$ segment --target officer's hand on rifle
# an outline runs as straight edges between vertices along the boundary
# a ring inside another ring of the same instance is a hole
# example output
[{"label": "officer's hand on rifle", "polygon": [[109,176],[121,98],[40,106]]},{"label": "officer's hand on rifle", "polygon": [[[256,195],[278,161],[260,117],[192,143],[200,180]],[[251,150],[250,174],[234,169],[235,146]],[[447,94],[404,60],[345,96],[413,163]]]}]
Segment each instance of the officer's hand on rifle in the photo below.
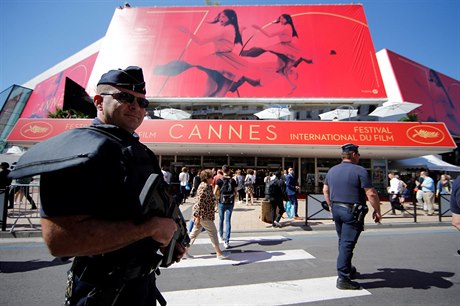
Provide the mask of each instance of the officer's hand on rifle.
[{"label": "officer's hand on rifle", "polygon": [[153,217],[145,222],[150,228],[150,236],[162,246],[167,246],[170,242],[174,234],[177,230],[178,226],[176,222],[171,218],[157,217]]},{"label": "officer's hand on rifle", "polygon": [[186,247],[183,245],[179,243],[177,243],[175,247],[174,256],[175,254],[175,262],[179,262],[184,255],[185,255],[186,251]]}]

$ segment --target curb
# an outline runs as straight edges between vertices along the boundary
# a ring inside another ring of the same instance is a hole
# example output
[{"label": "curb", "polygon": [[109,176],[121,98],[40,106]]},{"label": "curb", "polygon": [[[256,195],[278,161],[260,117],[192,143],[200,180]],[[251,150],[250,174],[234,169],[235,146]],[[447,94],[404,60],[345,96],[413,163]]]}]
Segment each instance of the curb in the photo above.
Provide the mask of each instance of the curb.
[{"label": "curb", "polygon": [[[261,229],[237,230],[239,229],[232,230],[232,233],[251,233],[272,232],[270,233],[305,231],[335,231],[335,227],[334,224],[324,224],[322,225],[316,225],[312,226],[304,225],[296,226],[288,228],[271,228]],[[421,223],[409,222],[400,222],[396,223],[369,224],[365,224],[365,229],[374,229],[405,228],[428,227],[452,227],[451,222],[425,222]],[[25,230],[23,231],[19,230],[11,233],[8,231],[0,231],[0,239],[5,238],[32,238],[41,237],[41,231],[37,230]]]}]

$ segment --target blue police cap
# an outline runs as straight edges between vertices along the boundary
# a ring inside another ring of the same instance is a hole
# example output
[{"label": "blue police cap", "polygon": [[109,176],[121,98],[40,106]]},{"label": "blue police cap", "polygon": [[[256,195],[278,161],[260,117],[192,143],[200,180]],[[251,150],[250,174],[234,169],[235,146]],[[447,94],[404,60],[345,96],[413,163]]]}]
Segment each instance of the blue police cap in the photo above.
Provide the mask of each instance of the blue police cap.
[{"label": "blue police cap", "polygon": [[107,84],[110,85],[114,85],[144,94],[146,93],[144,80],[142,68],[135,66],[130,66],[125,69],[111,70],[104,74],[102,76],[97,85]]},{"label": "blue police cap", "polygon": [[342,146],[342,151],[343,153],[358,152],[358,148],[360,147],[351,143],[349,143]]}]

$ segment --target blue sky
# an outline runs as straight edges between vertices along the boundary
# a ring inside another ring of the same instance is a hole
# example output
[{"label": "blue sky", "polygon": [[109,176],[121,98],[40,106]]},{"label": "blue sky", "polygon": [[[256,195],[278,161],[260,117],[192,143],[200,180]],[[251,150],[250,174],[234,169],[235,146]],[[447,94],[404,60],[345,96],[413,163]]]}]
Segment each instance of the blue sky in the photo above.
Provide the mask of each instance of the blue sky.
[{"label": "blue sky", "polygon": [[[104,36],[116,7],[122,5],[125,1],[111,0],[0,0],[0,92],[13,84],[22,84],[26,82]],[[338,4],[363,3],[376,52],[385,48],[422,64],[460,81],[460,0],[380,0],[342,1],[268,0],[220,0],[220,5],[243,5],[266,4],[270,5],[301,4]],[[128,2],[133,6],[168,6],[205,5],[205,0],[169,0],[139,1],[133,0]]]}]

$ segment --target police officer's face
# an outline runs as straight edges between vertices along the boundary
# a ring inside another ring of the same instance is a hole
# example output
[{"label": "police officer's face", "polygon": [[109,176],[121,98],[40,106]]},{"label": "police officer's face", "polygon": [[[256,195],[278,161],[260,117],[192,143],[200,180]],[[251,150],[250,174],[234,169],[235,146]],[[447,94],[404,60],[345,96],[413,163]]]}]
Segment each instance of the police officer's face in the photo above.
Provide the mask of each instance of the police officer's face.
[{"label": "police officer's face", "polygon": [[[96,95],[94,98],[95,104],[98,110],[98,118],[105,123],[118,126],[132,133],[141,125],[145,114],[145,108],[143,108],[136,102],[136,98],[132,103],[128,103],[125,101],[120,101],[115,98],[118,96],[106,95]],[[126,92],[138,98],[145,98],[146,95],[116,86],[110,86],[111,90],[104,91],[113,94],[121,92]]]}]

